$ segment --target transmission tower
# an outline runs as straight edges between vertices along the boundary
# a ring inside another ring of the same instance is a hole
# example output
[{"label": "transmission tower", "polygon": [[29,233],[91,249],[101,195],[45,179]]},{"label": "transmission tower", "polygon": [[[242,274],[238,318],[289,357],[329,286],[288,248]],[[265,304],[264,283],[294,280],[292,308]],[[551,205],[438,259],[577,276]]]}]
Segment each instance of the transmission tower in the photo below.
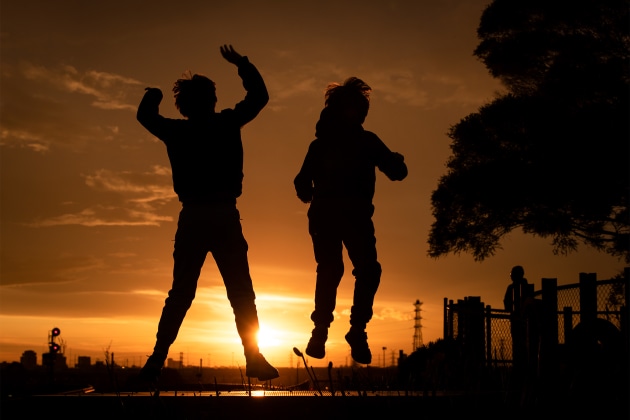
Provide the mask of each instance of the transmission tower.
[{"label": "transmission tower", "polygon": [[414,351],[423,346],[422,332],[421,329],[422,328],[421,321],[422,318],[420,314],[422,302],[418,300],[414,303],[415,309],[414,326],[413,347],[413,351]]}]

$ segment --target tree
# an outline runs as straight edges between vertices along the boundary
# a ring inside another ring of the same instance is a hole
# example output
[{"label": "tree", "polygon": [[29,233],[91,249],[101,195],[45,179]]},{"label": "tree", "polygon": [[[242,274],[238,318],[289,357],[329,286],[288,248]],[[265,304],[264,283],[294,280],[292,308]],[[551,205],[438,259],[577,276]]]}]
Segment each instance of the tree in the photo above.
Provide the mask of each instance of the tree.
[{"label": "tree", "polygon": [[554,253],[565,254],[576,250],[580,242],[630,262],[630,214],[628,208],[630,175],[629,70],[630,57],[629,0],[528,0],[494,0],[483,12],[478,30],[479,44],[474,53],[486,66],[492,76],[501,80],[507,91],[449,129],[452,155],[447,162],[447,171],[431,195],[434,219],[429,236],[429,256],[437,257],[450,253],[469,252],[479,261],[495,254],[504,235],[519,227],[525,233],[552,239]]}]

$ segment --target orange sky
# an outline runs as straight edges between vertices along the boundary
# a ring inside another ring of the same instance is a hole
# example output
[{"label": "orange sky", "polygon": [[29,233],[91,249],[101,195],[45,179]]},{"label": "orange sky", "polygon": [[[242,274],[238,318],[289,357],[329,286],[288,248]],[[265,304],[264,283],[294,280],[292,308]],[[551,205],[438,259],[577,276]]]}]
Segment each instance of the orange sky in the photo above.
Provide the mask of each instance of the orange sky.
[{"label": "orange sky", "polygon": [[[297,363],[291,347],[304,349],[310,333],[315,269],[304,204],[296,198],[292,183],[313,135],[327,83],[357,75],[373,87],[371,108],[364,127],[378,134],[392,150],[402,153],[409,168],[408,179],[393,184],[379,173],[375,200],[377,244],[383,275],[368,333],[376,365],[382,364],[382,347],[389,364],[393,352],[412,350],[415,300],[422,300],[422,333],[425,344],[442,336],[442,300],[480,295],[485,303],[499,308],[512,265],[524,265],[527,277],[539,290],[541,277],[556,277],[560,284],[577,283],[579,272],[596,272],[601,279],[612,277],[624,268],[623,262],[587,249],[568,256],[554,256],[548,241],[514,233],[503,241],[504,249],[480,264],[467,255],[430,259],[426,256],[428,231],[431,223],[430,195],[445,170],[450,141],[445,134],[449,127],[491,99],[501,87],[471,54],[476,45],[476,27],[487,0],[399,1],[227,1],[110,1],[106,2],[4,0],[1,7],[1,162],[0,361],[17,361],[24,350],[46,351],[47,332],[59,326],[71,364],[79,354],[102,359],[106,349],[115,353],[118,361],[139,364],[152,349],[158,319],[171,279],[171,253],[179,204],[173,193],[165,147],[138,124],[134,113],[147,85],[164,90],[163,115],[178,117],[169,92],[175,79],[188,70],[209,76],[217,83],[218,109],[231,107],[245,95],[234,67],[220,58],[219,45],[230,43],[258,67],[266,81],[272,100],[259,116],[244,128],[245,167],[244,194],[239,200],[262,327],[261,350],[278,367]],[[211,257],[201,276],[199,292],[169,356],[193,364],[204,358],[204,366],[245,364],[223,285]],[[345,340],[353,281],[348,268],[339,291],[336,320],[332,326],[325,361],[310,360],[313,366],[350,363],[349,350]]]}]

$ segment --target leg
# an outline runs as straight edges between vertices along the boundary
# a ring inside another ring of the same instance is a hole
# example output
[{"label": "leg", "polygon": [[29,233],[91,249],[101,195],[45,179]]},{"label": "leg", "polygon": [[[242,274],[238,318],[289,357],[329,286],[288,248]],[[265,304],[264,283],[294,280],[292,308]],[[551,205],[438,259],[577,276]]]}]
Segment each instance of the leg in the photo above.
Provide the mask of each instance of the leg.
[{"label": "leg", "polygon": [[373,315],[373,308],[374,298],[380,283],[381,271],[381,266],[377,259],[376,242],[373,223],[371,219],[358,220],[349,225],[349,229],[344,237],[344,243],[347,249],[349,257],[353,264],[354,268],[352,273],[355,278],[355,284],[353,300],[353,306],[351,310],[350,324],[363,330],[371,319]]},{"label": "leg", "polygon": [[255,301],[255,294],[249,268],[247,255],[248,245],[242,233],[239,211],[234,207],[222,215],[220,222],[216,227],[216,239],[212,247],[212,252],[226,287],[227,295],[234,312],[236,327],[242,342],[247,363],[246,370],[247,377],[254,377],[264,381],[276,378],[280,375],[277,370],[267,362],[259,351],[257,339],[257,334],[259,330],[259,323]]},{"label": "leg", "polygon": [[310,316],[315,326],[306,349],[308,355],[315,358],[322,359],[325,355],[325,344],[327,340],[328,332],[331,322],[335,319],[333,314],[336,304],[337,290],[344,272],[341,239],[336,232],[328,227],[318,227],[316,223],[310,222],[310,231],[312,238],[317,269],[315,296],[315,309]]},{"label": "leg", "polygon": [[243,238],[245,250],[241,252],[218,251],[213,253],[216,262],[225,284],[228,298],[234,313],[236,326],[243,345],[245,354],[258,352],[257,338],[256,338],[259,328],[259,324],[252,280],[249,271],[248,261],[246,252],[247,244]]},{"label": "leg", "polygon": [[173,256],[174,261],[173,278],[173,283],[166,299],[158,327],[157,340],[154,351],[167,354],[170,345],[174,342],[187,311],[190,307],[195,296],[199,276],[208,251],[203,242],[203,231],[197,223],[193,223],[194,219],[187,210],[182,210],[178,223],[178,229],[176,235]]},{"label": "leg", "polygon": [[350,345],[352,357],[357,362],[367,364],[371,363],[371,353],[367,341],[366,326],[373,316],[373,305],[376,292],[380,283],[381,267],[377,260],[374,231],[374,227],[371,218],[356,218],[346,224],[347,228],[344,235],[344,243],[354,267],[353,274],[355,278],[355,285],[350,320],[351,328],[345,338]]},{"label": "leg", "polygon": [[343,255],[342,254],[343,246],[341,238],[334,228],[318,226],[318,223],[310,222],[309,228],[313,244],[314,254],[317,265],[315,296],[315,308],[311,315],[311,319],[314,323],[316,327],[321,327],[328,328],[334,319],[333,313],[336,306],[336,302],[337,290],[344,273]]},{"label": "leg", "polygon": [[248,245],[242,233],[239,213],[236,208],[232,207],[221,212],[216,218],[215,233],[211,251],[224,282],[228,298],[234,312],[236,326],[246,353],[258,353],[257,339],[256,335],[259,327],[253,285],[249,270],[247,253]]},{"label": "leg", "polygon": [[147,361],[141,372],[141,377],[150,381],[155,381],[159,376],[170,347],[176,338],[187,311],[190,307],[195,296],[198,279],[207,254],[200,233],[200,229],[193,224],[189,212],[181,210],[173,255],[174,261],[173,282],[161,314],[153,353]]}]

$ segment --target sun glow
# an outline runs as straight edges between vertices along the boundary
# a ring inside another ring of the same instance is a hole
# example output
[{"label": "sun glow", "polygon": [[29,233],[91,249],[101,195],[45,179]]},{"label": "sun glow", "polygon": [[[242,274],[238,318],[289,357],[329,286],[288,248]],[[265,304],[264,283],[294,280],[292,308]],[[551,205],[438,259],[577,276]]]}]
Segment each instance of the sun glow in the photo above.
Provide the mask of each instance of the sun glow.
[{"label": "sun glow", "polygon": [[271,328],[263,324],[260,324],[258,335],[257,334],[259,347],[264,348],[279,346],[284,344],[284,341],[281,337],[283,334],[279,331]]}]

